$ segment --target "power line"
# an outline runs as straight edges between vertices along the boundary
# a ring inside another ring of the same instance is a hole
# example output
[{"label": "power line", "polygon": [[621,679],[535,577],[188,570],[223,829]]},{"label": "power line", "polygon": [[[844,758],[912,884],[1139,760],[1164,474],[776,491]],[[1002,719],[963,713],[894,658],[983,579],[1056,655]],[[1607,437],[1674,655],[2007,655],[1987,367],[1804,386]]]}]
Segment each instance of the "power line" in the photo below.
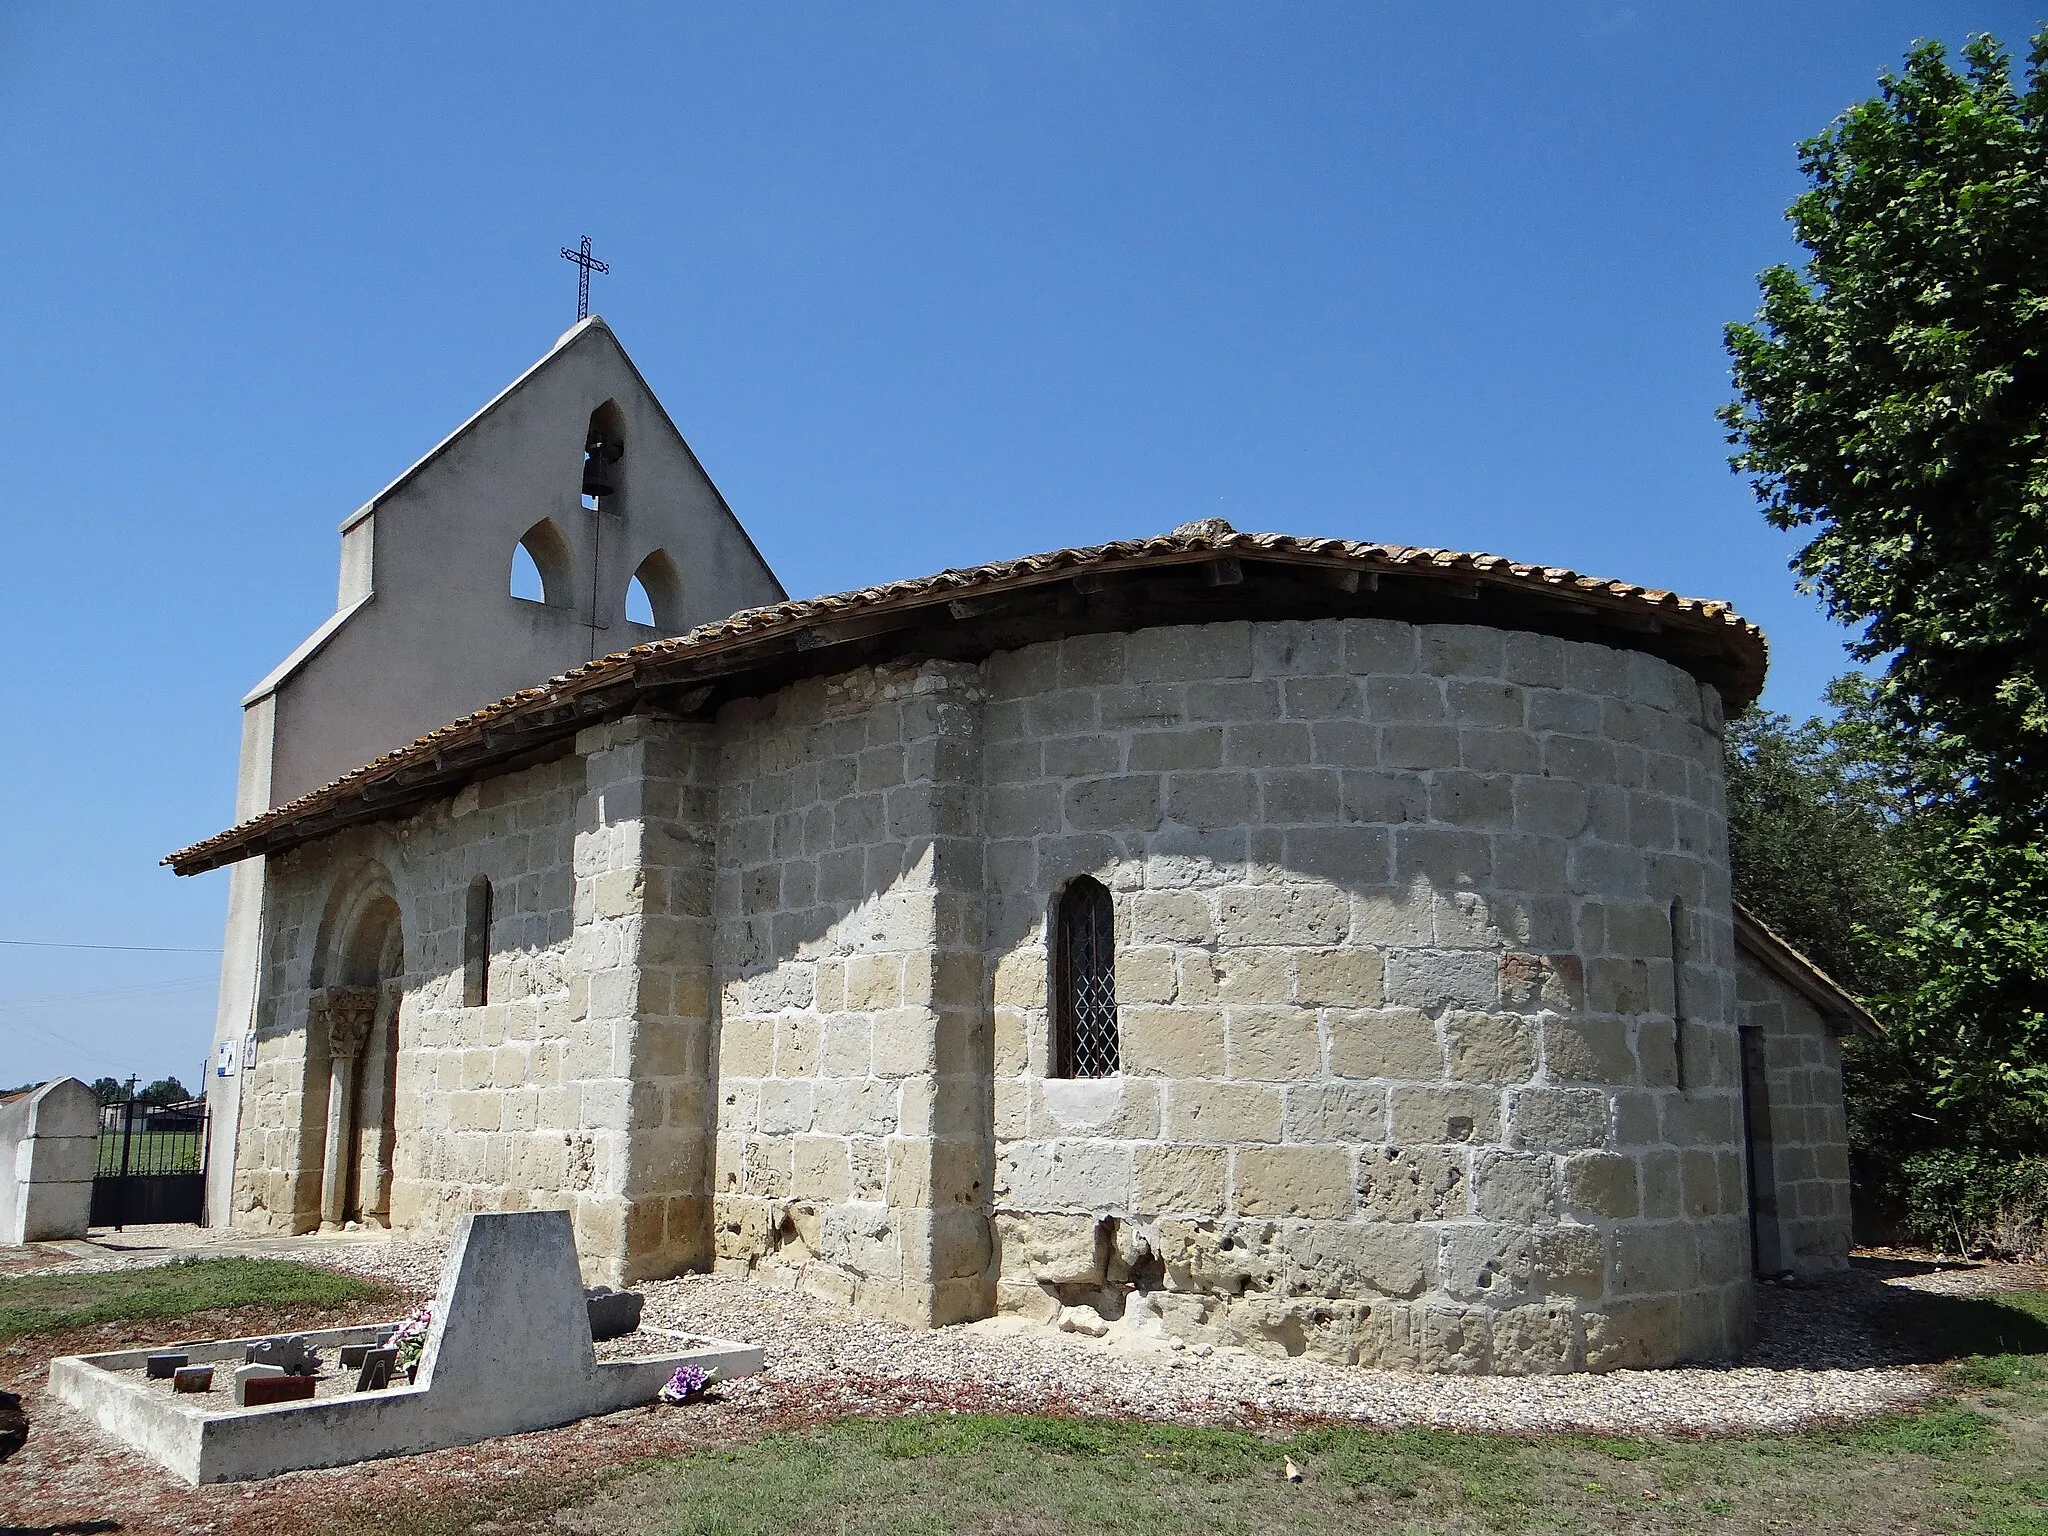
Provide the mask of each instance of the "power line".
[{"label": "power line", "polygon": [[194,948],[78,943],[0,939],[0,946],[15,947],[33,947],[78,950],[191,954],[220,954],[220,948]]},{"label": "power line", "polygon": [[63,994],[34,999],[0,999],[0,1011],[47,1007],[119,997],[130,997],[163,992],[178,988],[211,985],[216,978],[201,976],[129,985],[121,987]]},{"label": "power line", "polygon": [[39,1025],[30,1024],[26,1026],[47,1037],[84,1054],[101,1065],[118,1067],[120,1064],[97,1047],[86,1044]]}]

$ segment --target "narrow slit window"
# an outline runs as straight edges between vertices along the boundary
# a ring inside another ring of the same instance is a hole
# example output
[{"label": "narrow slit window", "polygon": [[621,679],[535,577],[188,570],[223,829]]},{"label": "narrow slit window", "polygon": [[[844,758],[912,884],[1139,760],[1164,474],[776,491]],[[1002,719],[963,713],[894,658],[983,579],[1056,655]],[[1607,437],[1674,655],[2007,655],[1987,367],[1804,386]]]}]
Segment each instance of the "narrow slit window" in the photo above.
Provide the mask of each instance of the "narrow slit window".
[{"label": "narrow slit window", "polygon": [[1682,901],[1673,900],[1669,908],[1669,946],[1671,963],[1672,1013],[1675,1086],[1682,1091],[1686,1089],[1686,1021],[1684,977],[1687,960],[1685,940],[1685,915]]},{"label": "narrow slit window", "polygon": [[1114,1077],[1121,1069],[1116,995],[1113,908],[1109,890],[1085,875],[1072,881],[1060,897],[1055,916],[1052,1075],[1067,1078]]},{"label": "narrow slit window", "polygon": [[468,887],[464,933],[463,969],[464,1007],[485,1006],[489,1000],[489,972],[493,892],[488,877],[477,875]]}]

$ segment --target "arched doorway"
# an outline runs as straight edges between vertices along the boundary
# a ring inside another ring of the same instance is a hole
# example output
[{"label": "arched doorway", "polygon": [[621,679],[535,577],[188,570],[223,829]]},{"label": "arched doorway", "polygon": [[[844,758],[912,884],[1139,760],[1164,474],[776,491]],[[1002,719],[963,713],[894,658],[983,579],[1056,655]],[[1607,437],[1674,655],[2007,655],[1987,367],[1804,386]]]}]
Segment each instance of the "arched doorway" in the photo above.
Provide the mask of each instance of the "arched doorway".
[{"label": "arched doorway", "polygon": [[337,1230],[352,1221],[371,1226],[388,1225],[395,1144],[394,1099],[404,952],[401,917],[387,877],[378,869],[353,881],[348,894],[331,908],[321,951],[313,1013],[317,1045],[324,1047],[326,1077],[318,1210],[321,1230]]}]

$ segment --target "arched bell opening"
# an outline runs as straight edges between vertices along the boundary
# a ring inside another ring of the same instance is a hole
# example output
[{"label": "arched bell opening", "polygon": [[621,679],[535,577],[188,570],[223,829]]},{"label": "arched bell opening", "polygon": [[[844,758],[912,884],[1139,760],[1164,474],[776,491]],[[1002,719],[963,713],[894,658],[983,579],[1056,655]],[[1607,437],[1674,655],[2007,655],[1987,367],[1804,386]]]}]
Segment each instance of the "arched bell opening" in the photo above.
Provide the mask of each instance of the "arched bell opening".
[{"label": "arched bell opening", "polygon": [[587,429],[582,472],[581,495],[584,506],[589,509],[618,510],[612,500],[623,488],[626,443],[624,416],[615,401],[607,400],[592,413]]},{"label": "arched bell opening", "polygon": [[575,600],[571,578],[572,562],[571,545],[561,529],[552,519],[542,519],[523,534],[513,554],[509,590],[512,597],[556,607],[571,607]]},{"label": "arched bell opening", "polygon": [[[352,1222],[373,1226],[388,1225],[396,1143],[394,1106],[405,956],[401,913],[386,872],[374,865],[357,872],[330,907],[316,963],[308,1042],[307,1131],[319,1115],[321,1153],[317,1208],[321,1230],[337,1230]],[[317,1091],[316,1067],[325,1064],[324,1092]]]},{"label": "arched bell opening", "polygon": [[630,622],[675,633],[687,627],[683,618],[683,582],[675,561],[663,550],[654,550],[636,568],[627,590],[626,617]]}]

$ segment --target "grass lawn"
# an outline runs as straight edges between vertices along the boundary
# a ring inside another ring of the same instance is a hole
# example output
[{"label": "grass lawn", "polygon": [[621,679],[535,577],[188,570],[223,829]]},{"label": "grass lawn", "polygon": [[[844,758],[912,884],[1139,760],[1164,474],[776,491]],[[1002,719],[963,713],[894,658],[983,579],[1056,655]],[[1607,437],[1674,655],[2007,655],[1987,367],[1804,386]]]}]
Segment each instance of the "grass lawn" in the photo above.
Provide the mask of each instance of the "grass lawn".
[{"label": "grass lawn", "polygon": [[[2032,1352],[1977,1355],[1954,1369],[1954,1394],[1922,1411],[1839,1428],[1729,1440],[1526,1438],[1329,1428],[1273,1439],[1232,1431],[1014,1416],[855,1421],[638,1467],[599,1486],[557,1516],[557,1529],[621,1536],[796,1533],[909,1536],[963,1531],[1008,1536],[1117,1531],[1156,1536],[1292,1533],[1625,1532],[1758,1532],[1981,1533],[1985,1536],[2048,1536],[2048,1291],[1984,1300],[1944,1299],[1939,1321],[1960,1344],[2023,1344]],[[1304,1473],[1299,1485],[1282,1480],[1287,1457]],[[545,1526],[542,1509],[521,1512]]]},{"label": "grass lawn", "polygon": [[191,1313],[246,1307],[303,1304],[335,1304],[373,1300],[388,1294],[382,1287],[360,1279],[277,1259],[219,1258],[142,1268],[69,1275],[0,1277],[0,1344],[25,1333],[61,1330],[103,1323],[173,1319]]}]

